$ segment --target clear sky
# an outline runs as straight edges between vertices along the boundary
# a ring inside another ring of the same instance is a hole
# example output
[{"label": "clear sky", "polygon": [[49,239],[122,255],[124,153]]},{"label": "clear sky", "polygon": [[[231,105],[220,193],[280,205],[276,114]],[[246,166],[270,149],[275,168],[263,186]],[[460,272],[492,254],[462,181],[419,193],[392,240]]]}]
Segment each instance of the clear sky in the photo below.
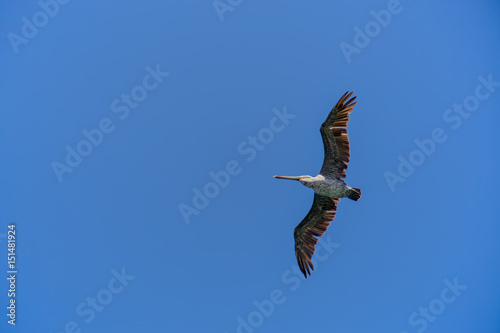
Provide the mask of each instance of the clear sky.
[{"label": "clear sky", "polygon": [[[500,4],[496,1],[287,1],[104,1],[33,0],[2,3],[0,13],[1,204],[0,251],[0,331],[5,332],[123,332],[319,332],[364,333],[465,332],[496,333],[500,331],[500,222],[498,213],[500,94]],[[314,192],[296,182],[273,179],[272,175],[317,175],[324,158],[319,126],[341,95],[350,89],[359,97],[348,126],[352,154],[346,181],[364,192],[359,202],[341,199],[335,220],[320,241],[315,257],[316,269],[307,280],[299,275],[294,252],[293,230],[310,209]],[[16,256],[15,297],[8,297],[7,237],[9,224],[16,225]],[[15,327],[8,323],[7,306],[15,299]]]}]

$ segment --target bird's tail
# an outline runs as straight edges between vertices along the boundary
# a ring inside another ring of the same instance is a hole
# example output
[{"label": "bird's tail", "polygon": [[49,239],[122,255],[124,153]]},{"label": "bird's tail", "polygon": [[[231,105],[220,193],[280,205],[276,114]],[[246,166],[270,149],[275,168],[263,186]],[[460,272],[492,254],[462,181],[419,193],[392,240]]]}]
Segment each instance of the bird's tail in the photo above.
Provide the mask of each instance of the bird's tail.
[{"label": "bird's tail", "polygon": [[356,201],[360,199],[361,195],[361,189],[357,188],[350,188],[350,189],[347,194],[347,197],[352,200]]}]

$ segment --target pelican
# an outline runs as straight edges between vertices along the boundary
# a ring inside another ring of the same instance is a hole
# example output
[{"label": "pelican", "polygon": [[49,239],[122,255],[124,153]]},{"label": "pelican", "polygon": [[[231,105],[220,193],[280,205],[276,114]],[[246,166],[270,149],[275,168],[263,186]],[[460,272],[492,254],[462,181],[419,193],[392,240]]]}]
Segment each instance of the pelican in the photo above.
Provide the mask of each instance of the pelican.
[{"label": "pelican", "polygon": [[312,206],[308,214],[296,227],[294,231],[295,245],[295,251],[299,268],[306,278],[314,268],[312,258],[318,238],[322,236],[335,216],[338,202],[344,197],[357,201],[361,195],[361,190],[347,185],[343,180],[346,176],[345,172],[350,156],[350,151],[347,128],[349,115],[354,108],[356,96],[350,98],[353,93],[348,91],[340,98],[320,128],[324,146],[324,162],[318,175],[314,177],[308,175],[296,176],[274,176],[274,178],[296,180],[308,187],[313,189],[315,193]]}]

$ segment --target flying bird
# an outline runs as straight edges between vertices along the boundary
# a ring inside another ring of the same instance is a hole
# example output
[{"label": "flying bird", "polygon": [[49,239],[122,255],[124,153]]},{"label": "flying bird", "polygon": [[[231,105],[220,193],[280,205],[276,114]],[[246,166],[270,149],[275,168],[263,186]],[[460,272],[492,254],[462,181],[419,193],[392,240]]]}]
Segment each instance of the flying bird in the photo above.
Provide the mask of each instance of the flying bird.
[{"label": "flying bird", "polygon": [[347,185],[343,180],[346,176],[345,172],[350,156],[350,151],[347,128],[349,115],[354,108],[356,96],[351,98],[352,92],[346,92],[333,108],[320,128],[324,146],[324,162],[318,175],[314,177],[308,175],[296,176],[274,176],[275,178],[297,180],[304,185],[314,190],[315,194],[312,206],[308,214],[294,230],[295,246],[295,251],[299,268],[306,278],[314,268],[312,258],[318,238],[322,236],[335,216],[338,202],[344,197],[357,201],[361,195],[361,190]]}]

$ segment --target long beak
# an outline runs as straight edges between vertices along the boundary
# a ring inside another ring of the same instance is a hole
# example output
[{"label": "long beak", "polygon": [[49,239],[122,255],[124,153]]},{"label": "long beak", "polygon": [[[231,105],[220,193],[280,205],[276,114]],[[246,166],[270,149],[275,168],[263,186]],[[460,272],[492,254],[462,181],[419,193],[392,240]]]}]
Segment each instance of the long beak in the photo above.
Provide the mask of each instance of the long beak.
[{"label": "long beak", "polygon": [[274,178],[285,179],[293,180],[297,180],[297,181],[301,179],[303,177],[299,176],[283,176],[275,175]]}]

